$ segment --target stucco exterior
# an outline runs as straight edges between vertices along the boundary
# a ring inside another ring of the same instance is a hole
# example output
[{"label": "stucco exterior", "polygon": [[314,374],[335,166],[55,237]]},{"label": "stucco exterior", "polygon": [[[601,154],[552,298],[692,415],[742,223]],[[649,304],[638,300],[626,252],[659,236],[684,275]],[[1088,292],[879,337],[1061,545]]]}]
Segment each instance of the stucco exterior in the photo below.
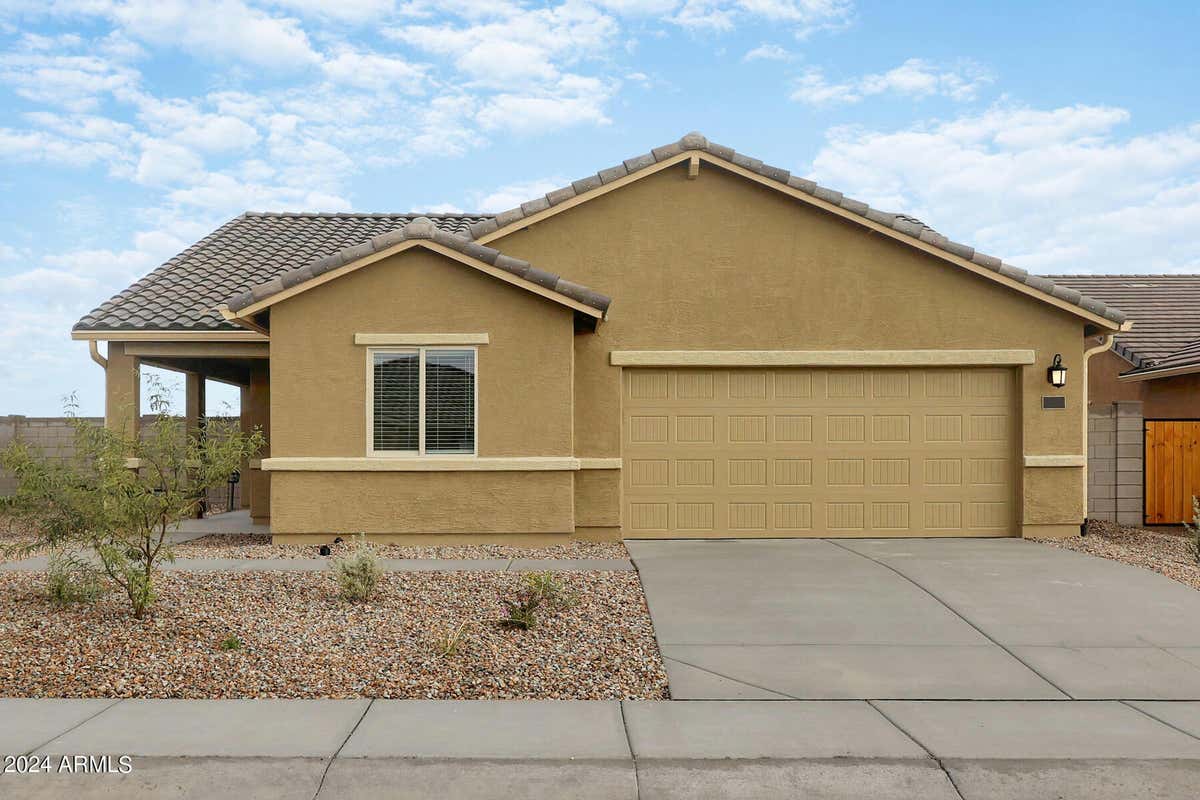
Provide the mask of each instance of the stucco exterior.
[{"label": "stucco exterior", "polygon": [[[1057,352],[1069,367],[1081,365],[1085,326],[1079,318],[971,274],[941,260],[706,163],[693,180],[684,168],[665,170],[489,243],[535,263],[552,263],[565,275],[613,294],[612,314],[595,335],[577,337],[575,350],[576,454],[585,457],[620,457],[621,368],[609,364],[613,350],[867,350],[1029,348],[1036,353],[1035,363],[1019,370],[1022,455],[1083,455],[1084,449],[1083,385],[1077,380],[1058,391],[1047,385],[1045,369]],[[1025,468],[1020,476],[1023,532],[1028,535],[1064,535],[1077,529],[1084,516],[1083,467]],[[603,493],[577,496],[577,516],[600,515],[601,510],[587,507],[593,496],[606,505]],[[1042,396],[1058,394],[1066,398],[1066,409],[1043,410]],[[610,483],[608,497],[619,491],[620,475],[610,474],[588,480]]]},{"label": "stucco exterior", "polygon": [[[422,334],[487,332],[489,343],[478,347],[478,456],[482,458],[572,456],[573,450],[572,366],[574,332],[571,312],[541,297],[503,283],[468,266],[427,250],[408,250],[277,304],[271,311],[271,455],[276,458],[362,457],[367,447],[367,347],[355,344],[356,333]],[[569,533],[573,531],[572,472],[337,472],[272,470],[271,523],[275,535],[323,533]],[[393,459],[400,468],[406,458]]]}]

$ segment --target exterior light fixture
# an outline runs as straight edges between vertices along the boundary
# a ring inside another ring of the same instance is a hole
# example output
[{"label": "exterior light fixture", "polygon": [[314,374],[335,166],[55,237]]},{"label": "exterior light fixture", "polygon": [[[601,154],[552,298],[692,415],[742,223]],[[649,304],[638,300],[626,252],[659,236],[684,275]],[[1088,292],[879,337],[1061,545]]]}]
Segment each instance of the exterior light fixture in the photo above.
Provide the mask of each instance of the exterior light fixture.
[{"label": "exterior light fixture", "polygon": [[1067,379],[1067,367],[1063,366],[1061,354],[1055,354],[1052,364],[1047,370],[1047,378],[1049,383],[1056,388],[1060,388],[1066,385]]}]

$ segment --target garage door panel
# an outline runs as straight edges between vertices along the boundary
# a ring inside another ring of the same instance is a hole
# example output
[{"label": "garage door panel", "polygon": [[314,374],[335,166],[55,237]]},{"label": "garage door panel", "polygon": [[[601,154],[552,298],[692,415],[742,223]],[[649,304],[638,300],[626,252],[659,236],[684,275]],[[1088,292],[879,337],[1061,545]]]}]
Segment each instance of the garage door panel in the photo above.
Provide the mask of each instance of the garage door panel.
[{"label": "garage door panel", "polygon": [[1011,535],[1015,529],[1015,374],[1006,369],[828,369],[682,369],[627,371],[623,417],[625,506],[625,527],[632,536],[903,535]]}]

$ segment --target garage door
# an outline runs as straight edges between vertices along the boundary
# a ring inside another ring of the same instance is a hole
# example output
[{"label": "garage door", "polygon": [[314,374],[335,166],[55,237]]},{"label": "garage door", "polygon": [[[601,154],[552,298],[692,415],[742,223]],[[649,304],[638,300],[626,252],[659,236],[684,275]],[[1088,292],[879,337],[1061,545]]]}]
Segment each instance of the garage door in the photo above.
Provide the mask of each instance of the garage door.
[{"label": "garage door", "polygon": [[1016,452],[1015,371],[1007,369],[919,369],[625,369],[623,420],[624,530],[631,537],[776,536],[1002,536],[1016,534],[1015,496]]}]

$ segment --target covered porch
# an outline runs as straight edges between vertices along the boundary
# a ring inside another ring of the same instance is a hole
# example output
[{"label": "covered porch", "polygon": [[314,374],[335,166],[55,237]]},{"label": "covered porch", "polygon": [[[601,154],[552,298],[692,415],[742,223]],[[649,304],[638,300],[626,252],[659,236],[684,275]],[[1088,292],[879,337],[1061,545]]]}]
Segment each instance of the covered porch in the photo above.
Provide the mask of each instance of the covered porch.
[{"label": "covered porch", "polygon": [[[183,411],[189,433],[201,431],[204,425],[206,405],[205,383],[209,380],[230,384],[240,390],[240,426],[243,431],[261,429],[268,442],[258,456],[242,466],[239,509],[247,513],[238,516],[237,524],[247,530],[223,531],[241,533],[268,533],[270,513],[270,477],[261,468],[261,461],[270,455],[270,392],[269,345],[266,337],[253,331],[187,332],[123,332],[75,331],[72,338],[88,340],[92,358],[105,372],[105,426],[111,430],[137,432],[140,428],[142,381],[141,370],[143,365],[181,373],[185,376]],[[231,513],[212,517],[212,521],[233,522]],[[108,345],[104,353],[101,348],[102,341]]]}]

